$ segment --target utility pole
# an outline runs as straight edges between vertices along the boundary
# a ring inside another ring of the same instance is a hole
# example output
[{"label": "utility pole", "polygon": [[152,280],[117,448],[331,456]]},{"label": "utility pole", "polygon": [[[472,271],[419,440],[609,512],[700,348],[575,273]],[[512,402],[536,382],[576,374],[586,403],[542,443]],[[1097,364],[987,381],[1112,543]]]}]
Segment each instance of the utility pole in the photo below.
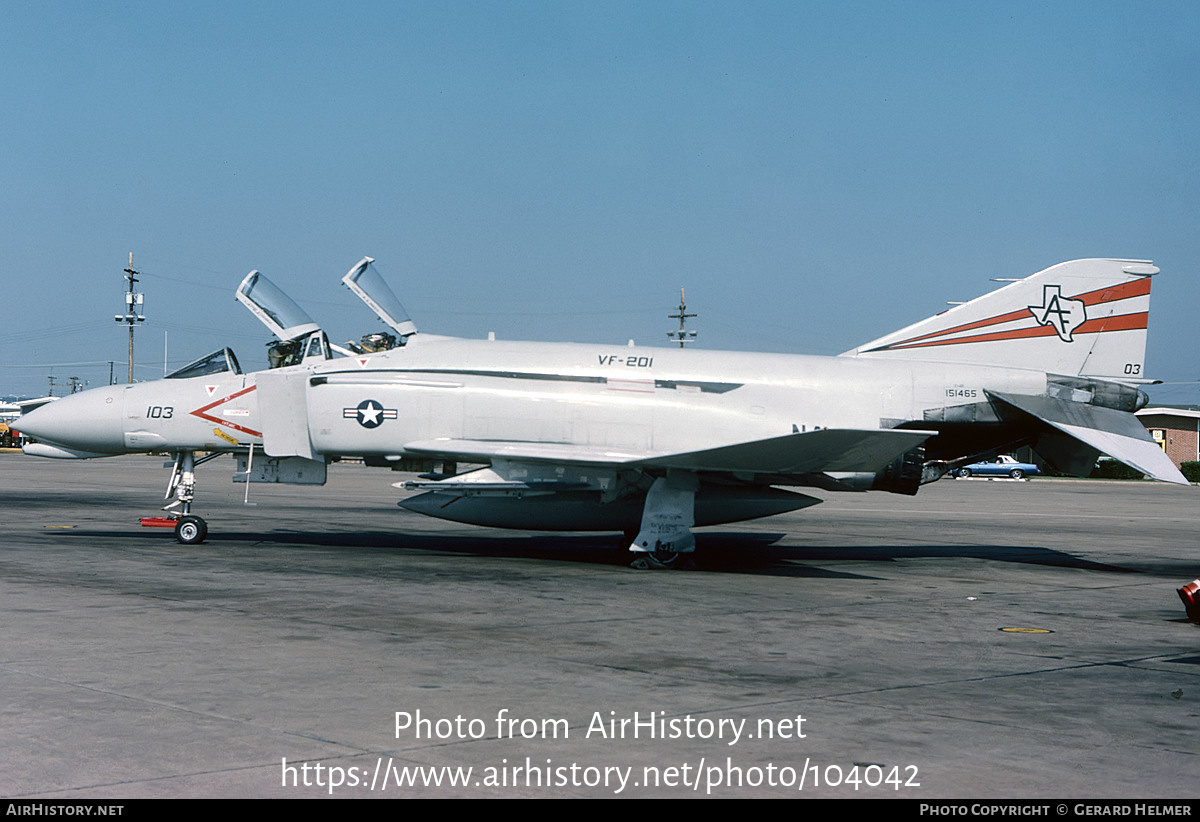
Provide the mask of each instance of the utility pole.
[{"label": "utility pole", "polygon": [[128,325],[128,383],[133,384],[134,344],[134,328],[136,324],[144,321],[145,317],[140,313],[144,300],[144,295],[134,291],[134,284],[140,281],[135,277],[139,272],[133,269],[133,255],[130,251],[129,258],[129,266],[125,271],[125,277],[128,281],[128,290],[125,296],[126,310],[125,315],[115,315],[114,320],[119,323],[123,322]]},{"label": "utility pole", "polygon": [[68,378],[70,382],[54,382],[54,375],[49,375],[49,396],[53,396],[53,391],[54,387],[65,387],[70,386],[71,394],[77,393],[84,383],[79,377],[73,376]]},{"label": "utility pole", "polygon": [[681,286],[680,302],[678,310],[679,314],[668,315],[669,318],[675,319],[679,319],[679,330],[666,332],[669,339],[678,340],[680,348],[684,348],[686,342],[694,342],[697,334],[696,330],[688,331],[685,328],[685,323],[687,318],[693,318],[699,316],[694,313],[687,313],[685,301],[684,288]]}]

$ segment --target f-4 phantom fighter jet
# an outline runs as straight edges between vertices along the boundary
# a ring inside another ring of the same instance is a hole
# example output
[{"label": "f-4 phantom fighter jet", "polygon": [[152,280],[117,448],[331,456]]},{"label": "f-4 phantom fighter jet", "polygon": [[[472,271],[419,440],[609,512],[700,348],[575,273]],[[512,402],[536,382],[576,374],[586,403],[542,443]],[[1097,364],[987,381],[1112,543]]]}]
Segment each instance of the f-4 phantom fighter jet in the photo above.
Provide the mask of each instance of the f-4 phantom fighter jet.
[{"label": "f-4 phantom fighter jet", "polygon": [[158,381],[93,389],[41,407],[20,419],[19,429],[40,440],[25,452],[48,457],[85,458],[150,451],[176,454],[167,507],[181,543],[200,542],[208,529],[192,511],[196,463],[231,452],[241,463],[236,479],[321,484],[334,457],[362,457],[370,464],[426,470],[420,479],[398,484],[422,491],[398,503],[411,511],[482,526],[539,530],[611,530],[623,533],[638,565],[662,568],[685,562],[695,546],[692,527],[763,517],[816,504],[820,499],[793,490],[917,492],[920,486],[958,467],[1028,444],[1059,472],[1085,476],[1104,453],[1159,480],[1187,482],[1132,413],[1147,403],[1143,365],[1153,265],[1144,260],[1088,259],[1061,263],[835,357],[460,339],[421,334],[367,257],[342,278],[390,330],[338,349],[298,306],[256,270],[243,279],[237,295],[276,335],[268,370],[244,374],[230,349],[219,350]]}]

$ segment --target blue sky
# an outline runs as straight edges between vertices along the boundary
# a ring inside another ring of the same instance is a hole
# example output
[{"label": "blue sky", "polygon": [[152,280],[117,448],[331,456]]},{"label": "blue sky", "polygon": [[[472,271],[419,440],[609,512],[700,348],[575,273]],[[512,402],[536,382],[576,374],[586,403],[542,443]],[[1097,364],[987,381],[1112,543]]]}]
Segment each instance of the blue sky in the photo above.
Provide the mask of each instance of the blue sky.
[{"label": "blue sky", "polygon": [[127,254],[142,272],[148,321],[136,331],[138,378],[162,376],[164,349],[171,369],[227,343],[247,367],[264,367],[266,332],[232,297],[244,273],[257,267],[295,297],[340,342],[377,325],[337,280],[363,254],[375,257],[422,330],[463,336],[663,344],[683,285],[701,347],[834,354],[989,290],[988,278],[1023,276],[1064,260],[1095,256],[1153,258],[1164,272],[1155,280],[1147,371],[1168,383],[1151,391],[1157,402],[1200,402],[1195,340],[1200,291],[1200,5],[1193,2],[838,2],[410,2],[308,3],[0,2],[0,232],[6,296],[0,308],[0,393],[43,394],[50,375],[107,384],[110,359],[125,374],[126,335],[111,317],[121,311]]}]

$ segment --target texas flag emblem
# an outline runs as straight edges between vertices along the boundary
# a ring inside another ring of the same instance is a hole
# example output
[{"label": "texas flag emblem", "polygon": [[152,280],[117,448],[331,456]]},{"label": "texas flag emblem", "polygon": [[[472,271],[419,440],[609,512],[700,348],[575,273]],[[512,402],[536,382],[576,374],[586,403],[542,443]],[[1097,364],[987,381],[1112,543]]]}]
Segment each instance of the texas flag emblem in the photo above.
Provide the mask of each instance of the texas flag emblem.
[{"label": "texas flag emblem", "polygon": [[1028,309],[1039,325],[1052,327],[1060,338],[1066,342],[1072,342],[1072,332],[1086,321],[1086,307],[1084,301],[1061,296],[1061,285],[1044,285],[1042,306],[1028,306]]}]

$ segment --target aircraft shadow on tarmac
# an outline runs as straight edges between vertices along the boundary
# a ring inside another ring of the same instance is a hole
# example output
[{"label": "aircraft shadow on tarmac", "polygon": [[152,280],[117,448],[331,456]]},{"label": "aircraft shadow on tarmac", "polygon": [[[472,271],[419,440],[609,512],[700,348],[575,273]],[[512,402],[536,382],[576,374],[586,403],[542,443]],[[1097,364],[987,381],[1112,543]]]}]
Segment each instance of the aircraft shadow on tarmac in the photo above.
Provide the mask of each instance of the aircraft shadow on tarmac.
[{"label": "aircraft shadow on tarmac", "polygon": [[[1140,573],[1146,570],[1100,563],[1052,549],[1033,546],[973,545],[945,545],[797,546],[778,543],[789,535],[781,533],[747,532],[697,533],[697,552],[694,564],[697,571],[820,578],[875,579],[862,565],[837,571],[826,566],[832,562],[881,563],[912,559],[954,560],[964,558],[1115,573]],[[412,551],[499,558],[516,558],[603,565],[627,565],[631,556],[617,534],[519,534],[485,532],[467,537],[461,534],[414,534],[374,531],[340,532],[311,532],[283,530],[256,533],[229,531],[211,534],[202,546],[177,546],[169,532],[149,530],[130,533],[165,544],[180,551],[221,550],[221,545],[237,542],[261,546],[330,547],[395,552]],[[74,531],[75,536],[89,536],[88,532]],[[804,563],[822,563],[821,567]]]}]

